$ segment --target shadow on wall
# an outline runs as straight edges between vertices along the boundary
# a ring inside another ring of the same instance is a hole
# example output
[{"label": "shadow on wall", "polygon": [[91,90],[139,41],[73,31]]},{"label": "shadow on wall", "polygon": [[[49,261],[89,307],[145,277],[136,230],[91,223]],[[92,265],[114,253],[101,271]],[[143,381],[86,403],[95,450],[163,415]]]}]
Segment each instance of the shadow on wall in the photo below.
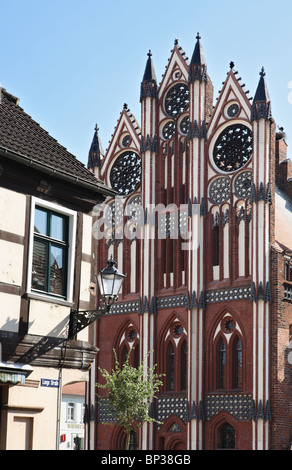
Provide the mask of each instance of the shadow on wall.
[{"label": "shadow on wall", "polygon": [[[69,318],[66,318],[52,329],[47,336],[41,337],[38,341],[36,336],[31,337],[20,332],[27,330],[27,325],[20,318],[19,322],[14,319],[10,319],[8,315],[5,323],[1,328],[0,332],[2,337],[5,344],[5,348],[0,344],[0,361],[2,358],[2,352],[6,362],[14,356],[16,350],[21,343],[34,343],[26,352],[15,361],[17,363],[26,364],[30,363],[35,359],[45,354],[56,347],[60,346],[64,343],[68,341],[68,336],[63,333],[68,331]],[[7,343],[9,343],[9,347],[7,349]]]}]

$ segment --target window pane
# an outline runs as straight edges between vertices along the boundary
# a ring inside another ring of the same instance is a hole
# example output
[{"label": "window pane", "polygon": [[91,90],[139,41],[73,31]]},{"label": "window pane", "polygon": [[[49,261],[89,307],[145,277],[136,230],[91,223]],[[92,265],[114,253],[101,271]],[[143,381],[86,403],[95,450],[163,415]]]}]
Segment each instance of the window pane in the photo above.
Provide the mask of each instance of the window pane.
[{"label": "window pane", "polygon": [[223,340],[221,340],[221,342],[219,346],[219,380],[218,387],[220,388],[224,388],[225,383],[225,358],[226,360],[225,353],[225,344]]},{"label": "window pane", "polygon": [[51,245],[50,262],[50,292],[59,295],[64,295],[64,287],[65,289],[64,282],[64,248]]},{"label": "window pane", "polygon": [[185,341],[181,350],[181,388],[182,390],[186,390],[187,386],[187,344]]},{"label": "window pane", "polygon": [[44,210],[36,207],[35,210],[35,216],[34,229],[35,233],[39,233],[43,235],[47,235],[48,230],[47,219],[47,211]]},{"label": "window pane", "polygon": [[50,236],[55,239],[66,241],[66,223],[67,219],[63,216],[55,214],[52,214],[51,219],[51,231]]},{"label": "window pane", "polygon": [[71,402],[68,403],[67,412],[67,420],[70,421],[74,421],[75,419],[75,403]]},{"label": "window pane", "polygon": [[221,448],[224,449],[234,449],[235,447],[235,430],[231,425],[227,424],[221,427]]},{"label": "window pane", "polygon": [[32,285],[32,288],[43,291],[47,290],[46,266],[47,262],[47,244],[36,240],[35,239],[33,249],[32,272],[32,277],[31,281]]},{"label": "window pane", "polygon": [[174,358],[175,360],[174,353],[174,348],[172,344],[169,347],[168,353],[169,369],[169,390],[174,390],[174,375],[175,369]]},{"label": "window pane", "polygon": [[235,366],[234,376],[235,374],[234,380],[234,384],[235,388],[241,388],[242,384],[242,344],[240,339],[238,339],[235,345],[235,352],[234,356]]}]

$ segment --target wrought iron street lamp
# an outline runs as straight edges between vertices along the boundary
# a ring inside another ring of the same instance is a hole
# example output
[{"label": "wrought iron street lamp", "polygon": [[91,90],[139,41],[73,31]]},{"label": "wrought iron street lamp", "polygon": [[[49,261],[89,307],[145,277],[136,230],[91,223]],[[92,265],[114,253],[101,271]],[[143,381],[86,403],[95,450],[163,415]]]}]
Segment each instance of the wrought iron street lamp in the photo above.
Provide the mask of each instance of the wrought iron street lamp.
[{"label": "wrought iron street lamp", "polygon": [[79,311],[75,309],[71,309],[69,327],[69,339],[73,339],[77,333],[88,326],[103,315],[108,314],[112,306],[117,299],[126,275],[119,272],[115,266],[116,264],[112,257],[107,262],[107,266],[96,275],[96,277],[100,293],[101,299],[104,305],[95,310]]},{"label": "wrought iron street lamp", "polygon": [[112,305],[117,299],[122,286],[124,280],[126,276],[118,271],[116,267],[115,268],[116,263],[111,255],[111,258],[107,262],[107,267],[105,268],[96,275],[97,280],[101,296],[101,299],[105,306],[108,314]]}]

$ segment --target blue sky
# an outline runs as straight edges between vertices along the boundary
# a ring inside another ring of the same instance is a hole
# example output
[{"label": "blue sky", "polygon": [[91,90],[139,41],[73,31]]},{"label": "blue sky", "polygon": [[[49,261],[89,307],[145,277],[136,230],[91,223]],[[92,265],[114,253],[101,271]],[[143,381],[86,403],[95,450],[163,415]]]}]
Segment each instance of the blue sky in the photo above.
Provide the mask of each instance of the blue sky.
[{"label": "blue sky", "polygon": [[292,62],[291,57],[292,35],[292,0],[273,1],[269,0],[247,0],[243,2],[227,0],[182,0],[148,0],[144,2],[136,0],[9,0],[0,0],[0,85],[20,98],[20,104],[26,112],[81,161],[86,164],[95,124],[98,123],[104,149],[106,149],[124,104],[126,102],[140,124],[139,93],[148,53],[151,48],[157,77],[160,82],[176,37],[189,58],[191,57],[196,40],[196,35],[199,30],[208,68],[208,73],[214,85],[214,103],[228,71],[230,61],[234,61],[236,69],[253,96],[257,86],[261,67],[265,66],[267,83],[272,103],[272,111],[277,124],[285,128],[288,144],[292,145]]}]

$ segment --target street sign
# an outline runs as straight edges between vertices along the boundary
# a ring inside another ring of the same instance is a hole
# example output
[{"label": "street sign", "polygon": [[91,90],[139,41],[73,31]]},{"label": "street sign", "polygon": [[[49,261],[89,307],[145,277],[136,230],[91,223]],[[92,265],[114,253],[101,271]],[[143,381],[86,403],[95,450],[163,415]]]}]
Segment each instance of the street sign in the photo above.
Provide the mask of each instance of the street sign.
[{"label": "street sign", "polygon": [[58,388],[59,386],[59,380],[50,379],[46,379],[45,378],[41,379],[41,386],[45,387],[49,387]]}]

